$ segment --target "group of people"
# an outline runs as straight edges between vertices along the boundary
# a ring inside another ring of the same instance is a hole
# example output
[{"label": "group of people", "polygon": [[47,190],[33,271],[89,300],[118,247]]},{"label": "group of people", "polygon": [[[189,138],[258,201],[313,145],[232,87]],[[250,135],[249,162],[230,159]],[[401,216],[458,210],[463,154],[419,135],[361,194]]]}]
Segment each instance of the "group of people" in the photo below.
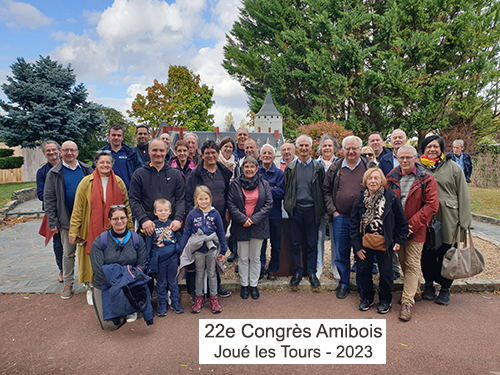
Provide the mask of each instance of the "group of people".
[{"label": "group of people", "polygon": [[[150,295],[156,286],[159,306],[157,316],[166,316],[168,304],[175,313],[183,313],[177,281],[184,278],[193,303],[191,313],[200,313],[206,295],[213,313],[222,312],[218,297],[227,297],[232,293],[222,287],[219,274],[224,272],[223,260],[227,249],[232,250],[228,262],[237,258],[242,298],[259,299],[258,282],[263,276],[275,281],[280,264],[282,218],[287,218],[290,226],[290,248],[293,266],[292,288],[297,288],[306,272],[312,289],[318,289],[323,271],[324,243],[329,222],[332,254],[331,272],[340,283],[335,296],[341,300],[349,294],[352,248],[355,254],[356,280],[361,299],[359,310],[367,310],[374,302],[372,272],[378,268],[380,275],[379,314],[391,310],[391,291],[396,267],[400,262],[405,277],[400,319],[410,321],[413,304],[419,297],[419,278],[422,271],[426,282],[422,298],[449,304],[451,280],[440,277],[440,266],[458,225],[468,229],[471,215],[465,174],[452,155],[444,155],[444,144],[440,137],[430,136],[423,141],[420,161],[416,150],[407,144],[403,130],[394,130],[391,139],[394,152],[384,147],[379,133],[369,135],[367,154],[362,153],[362,140],[354,135],[342,139],[343,157],[335,157],[340,146],[335,138],[325,134],[320,140],[317,160],[312,159],[313,141],[309,136],[300,135],[294,144],[286,143],[281,147],[281,160],[275,164],[276,149],[267,143],[260,148],[244,127],[237,130],[236,141],[226,137],[219,142],[207,141],[200,148],[197,134],[188,133],[171,148],[172,142],[167,132],[149,142],[149,128],[140,125],[136,131],[137,148],[125,144],[123,128],[115,124],[108,132],[109,143],[95,154],[92,167],[78,160],[78,146],[68,140],[60,146],[54,141],[44,142],[42,150],[48,161],[37,173],[37,192],[44,205],[47,225],[52,234],[60,282],[65,283],[60,298],[69,299],[73,294],[75,253],[78,257],[79,281],[87,286],[87,302],[94,306],[102,328],[110,331],[137,317],[136,311],[141,311],[147,324],[152,324]],[[434,252],[424,249],[426,228],[433,216],[443,224],[443,246]],[[128,301],[116,312],[111,302],[119,298]],[[267,239],[272,247],[269,262],[266,258]],[[442,285],[438,297],[434,282]],[[400,261],[393,261],[397,252]],[[121,289],[112,286],[127,284]]]}]

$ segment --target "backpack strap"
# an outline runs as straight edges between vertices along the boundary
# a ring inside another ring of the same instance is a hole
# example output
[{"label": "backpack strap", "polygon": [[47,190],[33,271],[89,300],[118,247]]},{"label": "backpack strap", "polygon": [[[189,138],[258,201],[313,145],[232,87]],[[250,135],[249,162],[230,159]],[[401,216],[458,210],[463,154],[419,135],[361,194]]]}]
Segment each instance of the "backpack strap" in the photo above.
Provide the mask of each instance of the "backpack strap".
[{"label": "backpack strap", "polygon": [[134,231],[130,231],[132,238],[134,246],[134,247],[136,250],[136,252],[139,248],[139,238],[138,234]]},{"label": "backpack strap", "polygon": [[108,231],[105,231],[100,234],[101,247],[102,252],[103,250],[104,252],[107,247],[108,237]]}]

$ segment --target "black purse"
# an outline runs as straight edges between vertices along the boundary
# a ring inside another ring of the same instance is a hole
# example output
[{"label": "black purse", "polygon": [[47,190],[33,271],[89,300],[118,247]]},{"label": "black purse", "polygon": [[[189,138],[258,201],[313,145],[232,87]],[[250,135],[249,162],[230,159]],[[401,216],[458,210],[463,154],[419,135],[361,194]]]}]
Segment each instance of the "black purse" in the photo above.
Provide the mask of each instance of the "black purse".
[{"label": "black purse", "polygon": [[[426,232],[426,241],[424,245],[424,250],[437,251],[441,247],[443,243],[442,234],[442,226],[440,221],[436,220],[434,216],[433,216],[430,223],[428,224]],[[426,204],[423,197],[424,187],[423,188],[424,180],[422,176],[421,181],[421,192],[422,202],[424,206]]]}]

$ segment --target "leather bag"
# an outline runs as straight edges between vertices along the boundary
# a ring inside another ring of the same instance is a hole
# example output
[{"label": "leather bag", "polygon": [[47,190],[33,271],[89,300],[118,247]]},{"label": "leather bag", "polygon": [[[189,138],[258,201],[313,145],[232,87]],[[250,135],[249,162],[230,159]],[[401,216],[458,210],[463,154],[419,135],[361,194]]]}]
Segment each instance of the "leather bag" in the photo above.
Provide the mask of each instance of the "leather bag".
[{"label": "leather bag", "polygon": [[[470,228],[468,228],[468,232],[465,238],[464,247],[461,247],[460,238],[460,233],[461,229],[458,225],[454,242],[455,246],[451,247],[446,253],[443,259],[441,274],[444,278],[455,280],[456,279],[472,277],[482,272],[485,267],[484,257],[478,249],[474,247]],[[470,246],[468,246],[468,238],[470,242]]]},{"label": "leather bag", "polygon": [[426,241],[424,245],[425,249],[428,250],[437,251],[441,247],[443,243],[442,238],[442,227],[440,222],[433,217],[430,224],[427,226],[426,237]]},{"label": "leather bag", "polygon": [[361,223],[360,226],[360,232],[363,234],[362,241],[363,248],[366,248],[379,251],[386,251],[385,243],[385,239],[384,236],[377,233],[365,233],[365,229],[364,228],[363,229]]}]

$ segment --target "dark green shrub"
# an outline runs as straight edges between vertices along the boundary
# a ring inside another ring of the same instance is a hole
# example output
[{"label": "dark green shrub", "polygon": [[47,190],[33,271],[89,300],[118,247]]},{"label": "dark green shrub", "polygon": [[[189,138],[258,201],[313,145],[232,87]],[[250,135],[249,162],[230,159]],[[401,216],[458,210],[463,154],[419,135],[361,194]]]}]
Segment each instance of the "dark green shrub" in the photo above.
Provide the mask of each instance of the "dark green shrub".
[{"label": "dark green shrub", "polygon": [[0,158],[0,169],[13,169],[20,168],[23,164],[25,159],[21,156],[16,156],[18,157],[9,156],[11,157],[6,157]]},{"label": "dark green shrub", "polygon": [[1,150],[0,148],[0,158],[7,157],[9,157],[13,155],[14,151],[13,149],[6,149],[2,148]]}]

